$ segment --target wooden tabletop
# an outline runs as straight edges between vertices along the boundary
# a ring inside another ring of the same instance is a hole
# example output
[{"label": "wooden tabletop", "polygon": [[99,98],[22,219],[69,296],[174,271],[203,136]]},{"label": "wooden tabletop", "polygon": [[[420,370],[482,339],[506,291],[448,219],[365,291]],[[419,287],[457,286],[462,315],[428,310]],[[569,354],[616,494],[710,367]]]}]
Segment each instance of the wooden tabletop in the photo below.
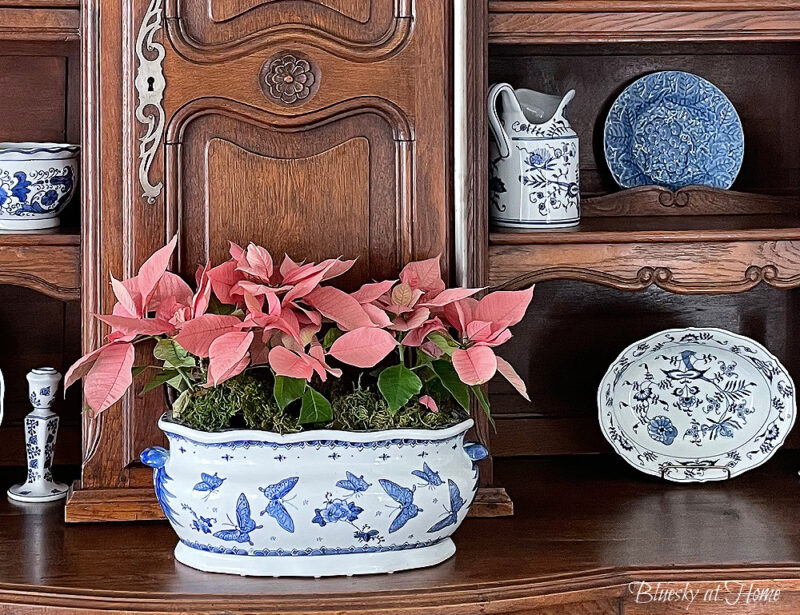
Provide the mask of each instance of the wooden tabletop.
[{"label": "wooden tabletop", "polygon": [[800,456],[797,451],[782,453],[762,467],[727,482],[691,485],[670,484],[638,473],[615,456],[577,456],[554,458],[497,460],[497,476],[515,501],[517,515],[506,519],[468,519],[454,537],[459,550],[453,559],[431,569],[374,576],[317,580],[248,578],[201,573],[175,562],[171,553],[177,539],[165,523],[64,525],[62,504],[22,505],[0,499],[0,528],[4,557],[0,558],[0,613],[25,611],[16,606],[7,612],[2,604],[64,606],[81,613],[85,609],[124,609],[139,612],[233,612],[304,613],[308,612],[429,613],[564,613],[558,603],[577,602],[594,605],[586,613],[618,613],[620,601],[629,598],[627,584],[635,580],[710,583],[718,579],[779,579],[786,600],[800,589],[800,482],[797,477]]}]

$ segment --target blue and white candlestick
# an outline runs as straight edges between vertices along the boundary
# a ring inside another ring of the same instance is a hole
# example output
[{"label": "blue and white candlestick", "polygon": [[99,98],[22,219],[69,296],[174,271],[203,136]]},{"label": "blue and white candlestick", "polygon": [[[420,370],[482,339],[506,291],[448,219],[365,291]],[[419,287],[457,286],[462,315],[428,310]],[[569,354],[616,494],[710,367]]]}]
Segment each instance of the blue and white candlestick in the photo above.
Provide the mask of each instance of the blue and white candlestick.
[{"label": "blue and white candlestick", "polygon": [[9,499],[25,502],[45,502],[58,500],[67,496],[68,486],[64,484],[53,481],[51,470],[59,420],[58,416],[51,410],[62,375],[52,367],[35,368],[27,374],[30,400],[34,410],[26,416],[24,421],[27,459],[27,479],[25,483],[12,486],[7,492]]}]

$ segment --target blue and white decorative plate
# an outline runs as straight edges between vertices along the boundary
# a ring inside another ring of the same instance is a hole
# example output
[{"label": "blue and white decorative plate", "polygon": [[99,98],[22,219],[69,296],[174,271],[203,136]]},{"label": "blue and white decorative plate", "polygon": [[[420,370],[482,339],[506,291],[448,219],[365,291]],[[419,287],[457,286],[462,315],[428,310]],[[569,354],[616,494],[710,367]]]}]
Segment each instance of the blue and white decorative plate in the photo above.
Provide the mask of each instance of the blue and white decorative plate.
[{"label": "blue and white decorative plate", "polygon": [[604,135],[604,147],[606,160],[616,182],[624,189],[644,185],[659,185],[675,190],[688,185],[702,185],[726,189],[731,187],[741,168],[744,151],[744,136],[741,121],[730,100],[713,84],[693,74],[677,71],[651,73],[639,79],[626,88],[613,104],[606,120]]},{"label": "blue and white decorative plate", "polygon": [[677,482],[702,482],[730,478],[764,463],[784,441],[795,420],[796,408],[794,385],[785,368],[763,346],[748,338],[723,330],[711,328],[694,328],[662,331],[630,346],[611,364],[598,389],[599,420],[605,437],[626,461],[643,472]]}]

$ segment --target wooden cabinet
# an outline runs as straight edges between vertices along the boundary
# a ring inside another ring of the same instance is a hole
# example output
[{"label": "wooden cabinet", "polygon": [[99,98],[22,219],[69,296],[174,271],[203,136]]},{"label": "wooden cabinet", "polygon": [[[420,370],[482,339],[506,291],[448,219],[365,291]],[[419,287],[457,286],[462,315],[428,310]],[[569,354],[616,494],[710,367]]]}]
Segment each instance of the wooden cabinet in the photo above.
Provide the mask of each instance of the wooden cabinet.
[{"label": "wooden cabinet", "polygon": [[[448,4],[437,0],[360,0],[271,2],[263,0],[192,0],[104,1],[84,1],[84,62],[88,67],[85,85],[85,150],[87,162],[84,216],[84,348],[96,347],[105,331],[89,317],[114,305],[108,278],[130,276],[144,259],[176,232],[180,239],[174,268],[189,279],[206,259],[218,262],[227,256],[228,242],[257,242],[279,256],[286,252],[298,260],[342,256],[359,260],[344,282],[350,284],[393,276],[407,260],[441,254],[445,268],[450,268],[450,14]],[[84,423],[84,464],[81,488],[72,495],[67,510],[68,519],[117,519],[161,517],[150,488],[151,472],[137,463],[140,450],[162,439],[155,422],[166,406],[159,392],[140,397],[132,394],[101,418]]]}]

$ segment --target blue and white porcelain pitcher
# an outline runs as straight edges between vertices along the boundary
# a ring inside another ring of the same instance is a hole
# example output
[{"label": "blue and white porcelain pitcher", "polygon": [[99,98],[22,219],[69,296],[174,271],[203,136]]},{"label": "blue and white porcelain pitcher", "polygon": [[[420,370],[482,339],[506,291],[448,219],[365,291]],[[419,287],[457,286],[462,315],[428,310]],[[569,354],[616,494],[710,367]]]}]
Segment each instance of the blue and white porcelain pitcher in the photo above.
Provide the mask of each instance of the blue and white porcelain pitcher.
[{"label": "blue and white porcelain pitcher", "polygon": [[[491,87],[488,97],[490,131],[493,137],[489,151],[490,173],[490,219],[493,225],[524,230],[550,229],[577,225],[580,220],[579,168],[579,148],[578,137],[564,115],[565,109],[576,93],[572,89],[562,98],[525,89],[514,90],[508,83],[499,83]],[[498,98],[502,105],[502,113],[498,116]]]}]

